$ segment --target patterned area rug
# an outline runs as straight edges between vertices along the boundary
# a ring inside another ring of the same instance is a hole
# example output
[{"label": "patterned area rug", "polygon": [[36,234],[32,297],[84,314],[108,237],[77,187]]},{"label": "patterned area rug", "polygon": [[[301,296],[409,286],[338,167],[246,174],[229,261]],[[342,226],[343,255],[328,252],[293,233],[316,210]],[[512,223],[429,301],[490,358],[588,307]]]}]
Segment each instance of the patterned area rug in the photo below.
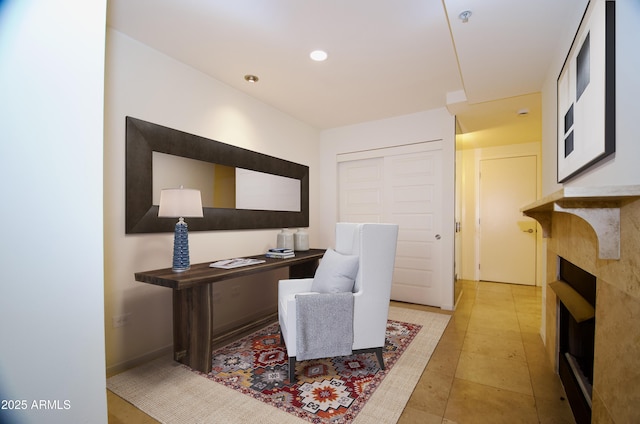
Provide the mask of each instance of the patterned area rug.
[{"label": "patterned area rug", "polygon": [[350,423],[362,409],[373,393],[421,329],[421,325],[389,320],[387,325],[385,346],[383,353],[386,370],[380,368],[374,353],[370,353],[315,360],[296,362],[296,382],[292,385],[288,379],[288,359],[285,347],[281,344],[277,323],[213,352],[212,372],[207,374],[195,372],[235,390],[313,423]]},{"label": "patterned area rug", "polygon": [[[252,382],[238,374],[224,383],[217,382],[213,373],[204,376],[173,360],[169,354],[113,376],[107,379],[108,389],[163,424],[187,424],[202,423],[243,424],[257,422],[264,424],[304,424],[311,417],[320,424],[331,422],[321,416],[327,401],[312,409],[322,413],[310,412],[291,405],[291,412],[286,409],[287,402],[304,402],[304,398],[294,399],[296,395],[278,370],[275,360],[281,353],[273,352],[259,358],[261,363],[268,364],[261,375],[264,388],[251,389]],[[389,312],[389,320],[412,324],[414,329],[421,328],[416,335],[389,338],[397,340],[404,338],[405,342],[390,342],[385,358],[388,367],[386,371],[369,372],[372,377],[369,383],[362,375],[371,362],[366,358],[357,358],[349,363],[318,361],[314,368],[310,362],[300,364],[298,370],[298,385],[310,385],[306,392],[320,399],[333,398],[335,394],[348,392],[350,399],[345,398],[349,412],[333,416],[351,424],[391,424],[397,422],[451,316],[391,305]],[[322,385],[333,390],[311,389],[325,368],[337,372],[327,372],[329,382],[339,374],[339,368],[350,372],[351,385],[334,390],[331,384]],[[279,340],[271,339],[260,344],[271,347],[279,347]],[[279,395],[266,396],[261,390],[270,390]],[[232,376],[231,366],[226,372]],[[229,346],[215,353],[232,348]],[[351,422],[347,414],[354,418]]]}]

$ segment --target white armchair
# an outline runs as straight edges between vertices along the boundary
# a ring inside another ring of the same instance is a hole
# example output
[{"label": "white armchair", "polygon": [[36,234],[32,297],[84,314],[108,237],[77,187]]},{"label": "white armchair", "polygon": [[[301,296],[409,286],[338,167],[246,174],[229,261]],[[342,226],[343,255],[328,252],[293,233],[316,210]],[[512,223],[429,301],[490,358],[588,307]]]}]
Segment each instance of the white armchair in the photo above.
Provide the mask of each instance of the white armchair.
[{"label": "white armchair", "polygon": [[[343,255],[357,255],[358,266],[353,287],[353,341],[352,350],[360,352],[375,352],[381,368],[384,369],[382,352],[385,344],[385,338],[396,249],[398,226],[394,224],[369,224],[337,223],[336,228],[336,244],[335,251]],[[296,316],[296,294],[312,293],[313,277],[304,279],[284,280],[279,281],[278,296],[278,309],[281,340],[286,346],[289,359],[289,381],[294,382],[297,351],[297,336],[298,332]],[[327,317],[322,315],[319,320]]]}]

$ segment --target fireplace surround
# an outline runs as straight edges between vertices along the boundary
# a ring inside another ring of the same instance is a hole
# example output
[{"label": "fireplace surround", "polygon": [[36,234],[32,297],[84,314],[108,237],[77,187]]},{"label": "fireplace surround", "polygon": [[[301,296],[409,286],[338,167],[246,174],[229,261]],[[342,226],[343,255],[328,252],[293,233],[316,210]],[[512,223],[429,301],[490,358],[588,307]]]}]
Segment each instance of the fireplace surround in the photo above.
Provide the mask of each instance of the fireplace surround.
[{"label": "fireplace surround", "polygon": [[[548,285],[558,280],[558,268],[559,258],[563,258],[596,277],[596,296],[591,423],[609,423],[640,422],[640,411],[637,407],[640,402],[640,326],[636,324],[640,321],[640,214],[640,185],[611,188],[581,189],[569,193],[576,196],[566,196],[566,190],[550,195],[522,209],[524,213],[537,219],[547,234],[543,242],[546,247],[545,278],[543,289],[543,320],[541,332],[549,361],[558,369],[559,334],[557,325],[560,299]],[[601,215],[608,216],[618,214],[617,225],[612,231],[604,231],[602,226],[595,228],[590,223],[592,217],[598,215],[598,209],[617,209]],[[603,244],[610,247],[617,244],[619,249],[616,259],[602,257]],[[618,241],[604,240],[611,237],[618,237]],[[578,213],[570,213],[573,207]],[[586,207],[594,210],[585,212]]]}]

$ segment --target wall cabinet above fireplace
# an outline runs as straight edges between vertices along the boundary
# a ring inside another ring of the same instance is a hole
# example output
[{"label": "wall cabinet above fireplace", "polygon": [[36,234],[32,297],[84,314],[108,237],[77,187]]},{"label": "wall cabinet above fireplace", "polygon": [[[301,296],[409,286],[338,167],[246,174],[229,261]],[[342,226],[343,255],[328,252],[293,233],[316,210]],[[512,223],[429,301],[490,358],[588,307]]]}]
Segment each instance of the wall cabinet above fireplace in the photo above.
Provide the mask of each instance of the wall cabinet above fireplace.
[{"label": "wall cabinet above fireplace", "polygon": [[572,214],[585,220],[595,231],[598,241],[598,258],[620,260],[620,208],[624,203],[640,198],[640,185],[632,185],[630,186],[591,187],[567,187],[522,208],[523,214],[532,218],[539,222],[543,231],[543,237],[551,237],[552,217],[554,212]]}]

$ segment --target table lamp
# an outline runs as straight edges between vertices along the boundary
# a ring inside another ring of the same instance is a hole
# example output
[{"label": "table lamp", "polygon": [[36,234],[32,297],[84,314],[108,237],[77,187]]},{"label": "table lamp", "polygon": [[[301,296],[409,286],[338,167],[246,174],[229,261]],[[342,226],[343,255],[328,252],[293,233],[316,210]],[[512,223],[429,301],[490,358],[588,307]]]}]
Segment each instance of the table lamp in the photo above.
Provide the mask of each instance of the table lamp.
[{"label": "table lamp", "polygon": [[186,189],[181,186],[180,188],[164,189],[161,190],[159,206],[158,217],[179,218],[175,226],[173,258],[173,272],[180,272],[190,269],[189,249],[188,244],[188,227],[184,219],[186,217],[203,217],[203,211],[200,191],[195,189]]}]

